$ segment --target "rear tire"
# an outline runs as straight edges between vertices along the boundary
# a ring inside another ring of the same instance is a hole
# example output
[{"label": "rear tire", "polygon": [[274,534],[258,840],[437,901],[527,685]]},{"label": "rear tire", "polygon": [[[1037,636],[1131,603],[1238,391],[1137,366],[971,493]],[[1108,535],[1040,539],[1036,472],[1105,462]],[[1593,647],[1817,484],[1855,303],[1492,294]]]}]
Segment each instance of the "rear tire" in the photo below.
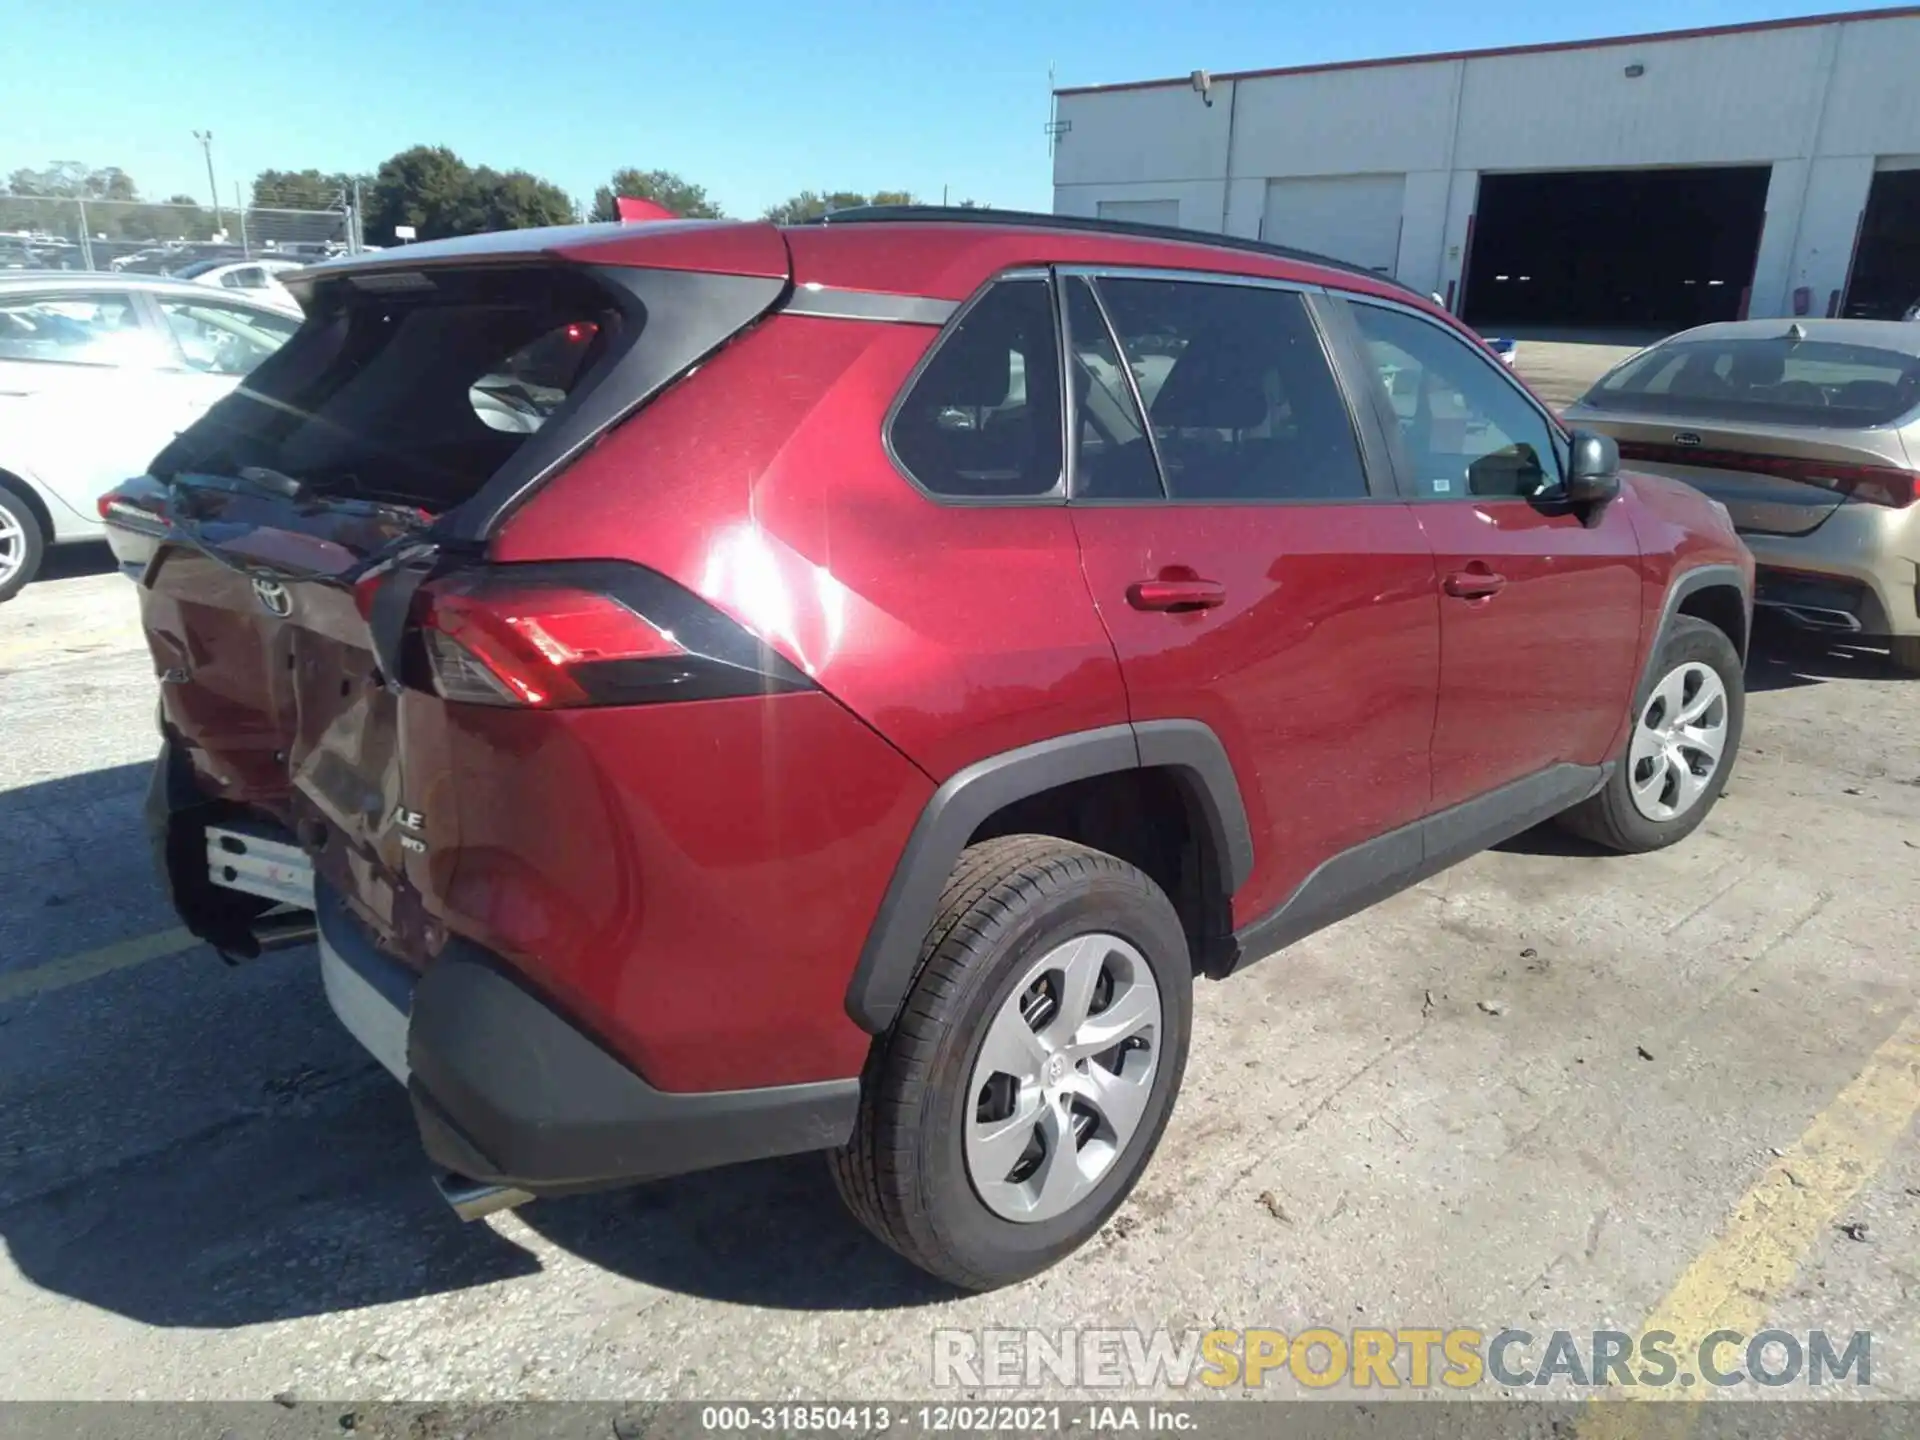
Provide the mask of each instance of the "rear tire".
[{"label": "rear tire", "polygon": [[35,576],[44,558],[45,540],[40,525],[30,506],[8,486],[0,483],[0,603],[10,599]]},{"label": "rear tire", "polygon": [[1691,616],[1676,616],[1662,640],[1651,667],[1651,681],[1637,698],[1626,745],[1606,783],[1596,794],[1557,818],[1565,828],[1595,843],[1623,853],[1640,853],[1672,846],[1696,829],[1715,805],[1737,756],[1744,719],[1744,684],[1740,656],[1723,630]]},{"label": "rear tire", "polygon": [[1891,661],[1895,668],[1907,674],[1920,674],[1920,636],[1894,636],[1890,642]]},{"label": "rear tire", "polygon": [[883,1242],[932,1275],[969,1290],[987,1290],[1032,1276],[1087,1242],[1125,1199],[1159,1142],[1182,1077],[1190,1033],[1192,966],[1184,930],[1164,892],[1140,870],[1112,856],[1045,836],[1010,836],[967,848],[949,879],[921,953],[921,969],[892,1028],[875,1041],[863,1079],[861,1109],[849,1144],[829,1157],[835,1184],[852,1213]]}]

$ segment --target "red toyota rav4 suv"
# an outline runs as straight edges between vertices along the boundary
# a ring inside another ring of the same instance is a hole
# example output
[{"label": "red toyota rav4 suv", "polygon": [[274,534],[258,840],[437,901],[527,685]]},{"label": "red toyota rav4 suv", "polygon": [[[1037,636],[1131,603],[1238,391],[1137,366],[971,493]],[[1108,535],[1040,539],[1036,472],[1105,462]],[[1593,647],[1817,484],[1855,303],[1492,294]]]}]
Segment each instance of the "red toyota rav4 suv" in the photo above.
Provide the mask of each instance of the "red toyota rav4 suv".
[{"label": "red toyota rav4 suv", "polygon": [[1086,1241],[1129,1193],[1165,1127],[1187,1056],[1193,976],[1225,974],[1549,816],[1616,850],[1664,847],[1701,824],[1739,745],[1752,564],[1721,509],[1682,485],[1620,473],[1611,441],[1567,432],[1474,337],[1420,296],[1332,262],[1214,236],[1037,216],[893,209],[794,227],[716,221],[529,231],[412,246],[306,271],[302,331],[102,507],[139,584],[163,700],[151,819],[173,900],[189,927],[233,959],[313,935],[337,1016],[407,1086],[425,1148],[463,1212],[760,1157],[823,1149],[852,1211],[900,1254],[963,1287],[1029,1276]]}]

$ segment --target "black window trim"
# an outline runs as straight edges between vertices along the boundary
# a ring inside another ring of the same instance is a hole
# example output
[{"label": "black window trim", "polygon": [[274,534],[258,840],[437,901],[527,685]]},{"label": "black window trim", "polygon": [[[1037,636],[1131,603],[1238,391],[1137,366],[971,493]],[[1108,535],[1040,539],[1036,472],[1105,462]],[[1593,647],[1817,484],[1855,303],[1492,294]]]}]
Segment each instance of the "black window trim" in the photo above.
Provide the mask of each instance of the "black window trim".
[{"label": "black window trim", "polygon": [[[1349,421],[1367,493],[1348,497],[1182,498],[1168,494],[1156,440],[1152,451],[1163,489],[1160,497],[1089,497],[1072,492],[1070,503],[1076,507],[1123,508],[1150,506],[1193,508],[1255,508],[1368,504],[1402,499],[1397,470],[1386,436],[1366,421],[1370,413],[1357,404],[1353,380],[1336,341],[1327,306],[1331,291],[1319,284],[1238,273],[1104,264],[1055,265],[1057,280],[1086,279],[1128,377],[1129,386],[1151,441],[1153,428],[1101,292],[1101,279],[1186,282],[1290,292],[1300,295]],[[1069,361],[1068,341],[1061,304],[1063,365]],[[1073,475],[1074,447],[1065,452],[1070,485],[1077,486]],[[1066,403],[1073,404],[1069,386]]]},{"label": "black window trim", "polygon": [[[1143,399],[1098,287],[1091,275],[1076,272],[1072,267],[1054,267],[1053,279],[1060,336],[1059,343],[1063,369],[1064,404],[1069,420],[1063,464],[1067,477],[1069,503],[1077,506],[1126,505],[1162,505],[1174,503],[1166,490],[1165,473]],[[1160,492],[1158,496],[1094,498],[1082,494],[1077,463],[1081,430],[1078,413],[1077,386],[1073,384],[1074,338],[1066,288],[1077,282],[1084,284],[1122,372],[1126,375],[1127,392],[1148,443]]]},{"label": "black window trim", "polygon": [[1366,347],[1353,307],[1364,305],[1413,317],[1443,335],[1480,363],[1542,419],[1548,431],[1560,483],[1564,485],[1571,434],[1560,419],[1521,384],[1506,366],[1484,348],[1417,307],[1376,296],[1339,291],[1336,301],[1346,307],[1345,323],[1351,327],[1352,341],[1357,348],[1355,359],[1371,397],[1373,409],[1387,439],[1388,451],[1400,498],[1415,504],[1520,504],[1535,506],[1552,499],[1551,494],[1535,497],[1473,494],[1421,495],[1402,447],[1396,440],[1397,418]]},{"label": "black window trim", "polygon": [[[1064,348],[1065,322],[1058,289],[1047,267],[1027,264],[1000,271],[988,277],[948,318],[903,381],[881,422],[882,447],[893,469],[924,498],[937,505],[967,509],[1057,507],[1067,503],[1068,447],[1074,408],[1070,388],[1066,386],[1068,371]],[[945,494],[932,490],[914,474],[894,448],[893,433],[898,417],[927,369],[970,313],[1001,283],[1037,281],[1045,286],[1052,314],[1061,397],[1061,470],[1050,490],[1022,496],[970,496]]]}]

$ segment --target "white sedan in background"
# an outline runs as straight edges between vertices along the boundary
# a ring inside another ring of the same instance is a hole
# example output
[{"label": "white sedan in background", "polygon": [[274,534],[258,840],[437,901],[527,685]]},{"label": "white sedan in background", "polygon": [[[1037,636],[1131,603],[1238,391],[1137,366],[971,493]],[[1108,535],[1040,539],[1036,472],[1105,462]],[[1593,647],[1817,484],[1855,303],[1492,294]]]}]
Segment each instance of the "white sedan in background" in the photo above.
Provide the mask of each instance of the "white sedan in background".
[{"label": "white sedan in background", "polygon": [[31,579],[50,545],[103,538],[96,501],[114,485],[144,471],[157,453],[291,336],[302,322],[296,302],[158,277],[76,272],[12,272],[0,278],[0,602],[9,598]]},{"label": "white sedan in background", "polygon": [[266,302],[292,306],[297,305],[279,278],[288,272],[300,269],[310,262],[276,257],[256,257],[251,259],[236,260],[229,258],[202,260],[171,271],[172,277],[202,285],[246,292]]}]

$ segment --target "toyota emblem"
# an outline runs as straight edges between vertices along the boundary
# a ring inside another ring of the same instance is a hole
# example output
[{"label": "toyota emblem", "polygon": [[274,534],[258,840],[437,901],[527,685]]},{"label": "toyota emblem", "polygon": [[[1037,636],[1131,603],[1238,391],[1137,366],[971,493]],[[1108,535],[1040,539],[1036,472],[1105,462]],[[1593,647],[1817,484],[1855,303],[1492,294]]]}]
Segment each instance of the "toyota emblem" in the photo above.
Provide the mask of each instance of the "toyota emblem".
[{"label": "toyota emblem", "polygon": [[290,615],[292,606],[290,593],[285,586],[275,581],[255,578],[252,582],[252,588],[261,605],[269,614],[283,618]]}]

